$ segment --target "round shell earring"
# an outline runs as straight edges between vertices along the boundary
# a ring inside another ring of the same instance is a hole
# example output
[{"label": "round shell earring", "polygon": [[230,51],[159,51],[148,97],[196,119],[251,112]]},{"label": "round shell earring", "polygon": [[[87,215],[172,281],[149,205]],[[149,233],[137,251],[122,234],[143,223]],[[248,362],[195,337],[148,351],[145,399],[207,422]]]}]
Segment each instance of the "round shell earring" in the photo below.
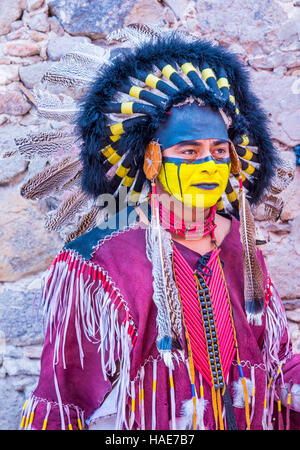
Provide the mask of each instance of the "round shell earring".
[{"label": "round shell earring", "polygon": [[151,141],[147,147],[145,154],[144,163],[144,167],[143,165],[144,172],[148,180],[152,181],[156,178],[160,171],[162,160],[162,158],[160,146],[157,142]]}]

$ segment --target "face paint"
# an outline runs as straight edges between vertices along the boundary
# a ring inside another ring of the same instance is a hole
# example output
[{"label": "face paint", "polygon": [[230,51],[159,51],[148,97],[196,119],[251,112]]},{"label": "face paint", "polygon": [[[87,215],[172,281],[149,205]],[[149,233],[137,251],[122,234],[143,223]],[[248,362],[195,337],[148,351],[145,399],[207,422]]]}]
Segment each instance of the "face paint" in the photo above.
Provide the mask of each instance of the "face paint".
[{"label": "face paint", "polygon": [[215,205],[224,192],[228,182],[230,171],[230,158],[225,158],[216,160],[209,156],[208,157],[194,160],[193,161],[181,158],[165,157],[162,158],[162,167],[158,176],[158,179],[166,191],[188,207],[200,207],[205,209]]}]

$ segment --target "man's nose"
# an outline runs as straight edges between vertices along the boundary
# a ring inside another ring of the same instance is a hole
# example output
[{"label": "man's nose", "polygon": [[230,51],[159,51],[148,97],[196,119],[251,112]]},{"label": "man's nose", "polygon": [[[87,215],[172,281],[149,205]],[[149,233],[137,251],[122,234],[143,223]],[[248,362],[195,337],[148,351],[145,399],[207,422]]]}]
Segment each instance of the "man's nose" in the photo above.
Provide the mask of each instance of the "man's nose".
[{"label": "man's nose", "polygon": [[204,173],[211,175],[215,174],[217,171],[216,165],[213,159],[209,154],[209,158],[210,158],[207,162],[203,164],[203,166],[202,168],[200,164],[200,166],[201,172]]},{"label": "man's nose", "polygon": [[211,140],[209,139],[203,139],[201,142],[201,149],[200,151],[202,155],[202,157],[206,157],[211,155]]}]

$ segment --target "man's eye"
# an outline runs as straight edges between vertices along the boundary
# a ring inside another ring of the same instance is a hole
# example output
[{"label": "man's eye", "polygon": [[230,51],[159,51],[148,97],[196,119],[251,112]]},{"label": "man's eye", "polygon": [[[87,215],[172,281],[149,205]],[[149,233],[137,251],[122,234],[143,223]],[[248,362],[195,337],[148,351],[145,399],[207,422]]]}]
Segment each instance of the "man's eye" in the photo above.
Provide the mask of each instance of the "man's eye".
[{"label": "man's eye", "polygon": [[223,155],[227,154],[227,150],[224,148],[220,148],[216,149],[212,152],[215,154],[219,156],[223,156]]},{"label": "man's eye", "polygon": [[192,155],[195,154],[195,150],[191,149],[187,150],[186,150],[181,153],[188,155]]}]

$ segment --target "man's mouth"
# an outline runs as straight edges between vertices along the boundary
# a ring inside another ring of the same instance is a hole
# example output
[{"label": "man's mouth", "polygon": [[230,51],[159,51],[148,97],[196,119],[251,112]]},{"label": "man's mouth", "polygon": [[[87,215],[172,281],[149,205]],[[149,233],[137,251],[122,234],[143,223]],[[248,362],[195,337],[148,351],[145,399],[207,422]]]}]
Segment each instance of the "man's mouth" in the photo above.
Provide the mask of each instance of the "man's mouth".
[{"label": "man's mouth", "polygon": [[196,184],[191,185],[200,189],[208,190],[212,190],[218,187],[220,185],[217,183],[200,183]]}]

